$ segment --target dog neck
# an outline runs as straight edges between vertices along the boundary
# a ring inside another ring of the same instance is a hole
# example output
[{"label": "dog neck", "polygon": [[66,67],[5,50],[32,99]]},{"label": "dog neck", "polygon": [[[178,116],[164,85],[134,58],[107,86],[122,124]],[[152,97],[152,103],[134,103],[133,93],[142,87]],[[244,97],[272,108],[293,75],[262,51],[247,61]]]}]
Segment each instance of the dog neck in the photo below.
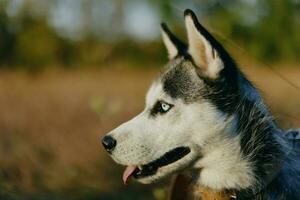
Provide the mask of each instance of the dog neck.
[{"label": "dog neck", "polygon": [[220,191],[233,190],[245,194],[244,196],[250,196],[255,194],[268,184],[281,168],[285,155],[282,150],[282,146],[278,141],[278,135],[282,133],[277,129],[272,120],[267,112],[261,110],[260,106],[244,98],[237,108],[235,113],[237,121],[235,130],[237,134],[232,134],[232,136],[224,135],[217,138],[213,138],[203,149],[203,158],[194,165],[199,169],[196,184],[209,188],[215,191]]},{"label": "dog neck", "polygon": [[247,188],[254,184],[255,180],[254,175],[250,163],[241,153],[240,140],[239,136],[235,136],[234,138],[231,138],[219,136],[214,138],[208,143],[204,146],[202,153],[203,157],[195,165],[197,169],[194,173],[194,177],[196,177],[196,184],[199,185],[210,188],[214,190],[219,191],[226,189],[236,188],[240,189],[243,188]]},{"label": "dog neck", "polygon": [[253,102],[245,98],[237,110],[237,114],[240,121],[237,126],[240,138],[241,151],[244,157],[248,157],[251,164],[252,171],[253,171],[256,178],[255,184],[251,185],[249,188],[240,190],[238,196],[249,197],[254,196],[263,191],[279,172],[287,156],[283,149],[283,142],[280,142],[284,133],[277,128],[271,116],[266,109],[260,109],[264,106],[262,102],[258,103]]}]

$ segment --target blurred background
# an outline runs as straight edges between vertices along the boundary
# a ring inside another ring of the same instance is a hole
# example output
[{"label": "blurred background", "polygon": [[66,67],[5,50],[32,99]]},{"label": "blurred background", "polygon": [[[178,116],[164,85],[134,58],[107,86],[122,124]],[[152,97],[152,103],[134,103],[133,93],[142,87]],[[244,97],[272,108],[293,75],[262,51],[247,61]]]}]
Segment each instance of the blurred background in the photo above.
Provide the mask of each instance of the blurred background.
[{"label": "blurred background", "polygon": [[116,165],[107,155],[100,145],[99,137],[135,115],[143,109],[144,95],[151,81],[167,61],[166,53],[160,38],[160,22],[165,21],[180,37],[185,38],[183,15],[184,9],[191,8],[196,12],[200,20],[224,45],[235,58],[243,70],[262,92],[280,126],[287,129],[300,126],[300,0],[242,0],[238,1],[218,0],[50,0],[0,0],[0,200],[29,199],[43,200],[82,199],[88,200],[97,199],[165,199],[169,180],[153,185],[141,185],[134,183],[124,187],[121,180],[123,167]]}]

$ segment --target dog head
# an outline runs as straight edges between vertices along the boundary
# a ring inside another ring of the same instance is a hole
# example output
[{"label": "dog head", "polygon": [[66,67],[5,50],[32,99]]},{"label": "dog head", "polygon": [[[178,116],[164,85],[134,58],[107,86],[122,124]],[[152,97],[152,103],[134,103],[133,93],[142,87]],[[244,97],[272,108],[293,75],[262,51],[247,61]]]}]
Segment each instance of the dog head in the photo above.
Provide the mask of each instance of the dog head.
[{"label": "dog head", "polygon": [[162,73],[153,82],[146,96],[146,101],[144,110],[134,118],[116,128],[102,138],[102,142],[105,148],[116,162],[127,167],[123,175],[123,179],[126,183],[129,177],[133,177],[138,181],[144,183],[150,183],[183,170],[195,168],[202,157],[202,149],[215,138],[232,134],[235,127],[234,118],[234,111],[239,99],[240,82],[248,82],[240,77],[240,73],[232,59],[220,44],[198,21],[194,13],[190,10],[186,10],[184,14],[188,40],[188,46],[174,35],[173,35],[166,25],[162,23],[162,32],[163,40],[169,55],[169,62]]}]

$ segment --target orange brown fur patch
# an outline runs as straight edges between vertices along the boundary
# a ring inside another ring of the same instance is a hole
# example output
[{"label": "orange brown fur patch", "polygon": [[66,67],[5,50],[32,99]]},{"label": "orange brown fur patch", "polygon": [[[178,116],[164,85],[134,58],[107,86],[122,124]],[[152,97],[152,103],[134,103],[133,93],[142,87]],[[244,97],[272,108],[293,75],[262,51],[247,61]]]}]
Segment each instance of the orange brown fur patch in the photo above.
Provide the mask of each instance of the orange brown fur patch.
[{"label": "orange brown fur patch", "polygon": [[201,196],[201,199],[204,200],[231,200],[234,195],[234,192],[229,190],[218,191],[210,189],[210,188],[198,186],[194,189],[195,196]]},{"label": "orange brown fur patch", "polygon": [[190,177],[187,176],[182,174],[180,174],[173,178],[171,185],[169,197],[169,200],[182,200],[195,199],[195,197],[199,197],[203,200],[229,200],[234,199],[231,197],[235,195],[236,194],[232,191],[228,190],[219,191],[213,190],[207,187],[198,186],[194,186]]}]

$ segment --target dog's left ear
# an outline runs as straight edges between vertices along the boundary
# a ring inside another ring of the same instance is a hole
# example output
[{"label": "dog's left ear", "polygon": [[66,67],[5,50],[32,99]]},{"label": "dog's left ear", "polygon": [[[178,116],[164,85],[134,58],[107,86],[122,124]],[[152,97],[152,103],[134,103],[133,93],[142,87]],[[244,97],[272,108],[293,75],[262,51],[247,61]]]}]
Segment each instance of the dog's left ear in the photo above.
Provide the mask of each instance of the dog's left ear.
[{"label": "dog's left ear", "polygon": [[188,39],[188,52],[197,68],[198,73],[206,78],[212,79],[216,79],[219,77],[220,73],[224,67],[224,63],[220,57],[220,52],[216,48],[219,44],[207,30],[199,23],[195,14],[191,10],[187,9],[184,13],[185,19],[185,23],[187,31]]},{"label": "dog's left ear", "polygon": [[177,37],[173,34],[165,23],[161,23],[161,27],[162,37],[163,41],[168,53],[168,56],[170,60],[176,58],[174,57],[185,55],[187,50],[187,45],[183,42]]}]

